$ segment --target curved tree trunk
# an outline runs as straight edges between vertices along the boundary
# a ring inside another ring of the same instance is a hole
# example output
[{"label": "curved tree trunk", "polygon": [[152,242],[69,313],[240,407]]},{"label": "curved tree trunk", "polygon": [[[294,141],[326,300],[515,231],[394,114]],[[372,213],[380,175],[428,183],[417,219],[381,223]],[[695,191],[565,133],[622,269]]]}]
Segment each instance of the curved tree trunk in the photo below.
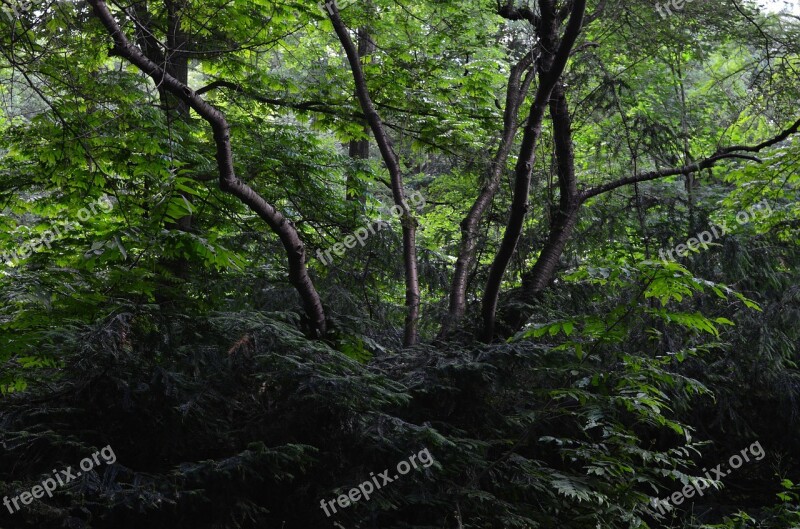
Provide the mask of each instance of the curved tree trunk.
[{"label": "curved tree trunk", "polygon": [[450,291],[448,312],[443,320],[439,335],[440,340],[444,338],[463,320],[466,308],[466,295],[468,284],[468,275],[474,266],[478,239],[480,222],[491,203],[498,189],[518,128],[518,117],[519,109],[527,93],[534,74],[530,72],[522,80],[522,75],[532,65],[532,52],[528,52],[511,70],[507,87],[503,133],[496,154],[489,167],[484,185],[467,215],[461,222],[461,231],[462,237]]},{"label": "curved tree trunk", "polygon": [[536,262],[530,271],[523,274],[522,281],[524,298],[529,300],[546,288],[553,278],[561,256],[576,224],[580,205],[574,162],[574,151],[572,139],[571,121],[563,83],[559,81],[551,94],[550,113],[552,120],[560,195],[558,209],[553,217],[547,239]]},{"label": "curved tree trunk", "polygon": [[326,320],[321,300],[305,267],[305,247],[295,227],[285,216],[236,176],[234,169],[229,125],[223,113],[196,94],[191,88],[168,73],[158,64],[147,58],[141,50],[129,42],[103,0],[88,0],[95,14],[114,40],[113,54],[125,58],[154,80],[157,86],[162,87],[188,107],[198,113],[212,127],[216,149],[216,159],[218,164],[220,189],[235,196],[260,216],[279,237],[287,253],[290,280],[300,295],[307,316],[315,333],[320,336],[326,332]]},{"label": "curved tree trunk", "polygon": [[358,52],[345,25],[341,19],[336,2],[331,2],[325,6],[336,33],[345,51],[354,79],[355,86],[361,108],[372,131],[384,162],[390,175],[390,183],[394,202],[402,211],[401,219],[403,242],[403,251],[406,291],[405,299],[406,313],[404,336],[404,345],[409,346],[418,343],[418,326],[420,306],[420,291],[417,264],[416,243],[416,232],[417,222],[406,201],[401,170],[399,160],[381,119],[372,102],[366,82]]}]

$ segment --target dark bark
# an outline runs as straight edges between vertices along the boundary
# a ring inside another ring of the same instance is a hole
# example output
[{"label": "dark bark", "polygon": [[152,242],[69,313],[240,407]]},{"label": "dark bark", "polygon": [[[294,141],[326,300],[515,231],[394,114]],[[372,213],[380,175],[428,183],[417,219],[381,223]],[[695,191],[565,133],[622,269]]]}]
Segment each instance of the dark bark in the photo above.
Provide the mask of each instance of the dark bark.
[{"label": "dark bark", "polygon": [[416,249],[416,231],[417,223],[406,201],[401,170],[399,160],[381,119],[371,99],[357,50],[346,27],[341,19],[336,2],[325,4],[335,31],[345,51],[353,76],[356,91],[361,108],[372,131],[382,157],[390,175],[390,185],[395,205],[402,209],[403,252],[406,290],[405,305],[407,310],[404,333],[404,344],[408,346],[416,344],[418,340],[418,325],[420,306],[420,293]]},{"label": "dark bark", "polygon": [[[167,73],[184,85],[188,85],[189,59],[188,39],[185,33],[181,28],[181,21],[183,1],[164,0],[167,8],[167,24],[166,45],[164,65]],[[168,119],[168,127],[172,128],[174,121],[188,122],[190,118],[190,108],[184,101],[176,97],[167,90],[161,90],[163,104]],[[172,269],[176,276],[184,279],[188,277],[190,262],[188,258],[181,256],[168,260],[167,266]],[[166,229],[187,232],[192,231],[193,219],[192,213],[187,215],[166,224]],[[190,193],[178,192],[184,201],[191,206],[193,197]],[[148,32],[153,33],[153,28]]]},{"label": "dark bark", "polygon": [[145,56],[142,50],[129,42],[103,0],[88,0],[95,13],[114,41],[113,55],[125,58],[154,80],[157,86],[162,87],[197,113],[211,126],[214,137],[220,189],[235,196],[260,216],[279,237],[287,253],[289,268],[289,279],[300,295],[306,314],[310,320],[313,331],[318,335],[324,335],[326,330],[325,313],[319,296],[305,267],[305,248],[297,230],[287,218],[235,175],[229,125],[224,114],[199,96],[188,86],[165,71],[162,67]]},{"label": "dark bark", "polygon": [[[189,60],[188,39],[186,34],[181,28],[181,11],[184,6],[183,0],[165,0],[167,11],[166,59],[165,64],[166,72],[185,85],[188,85],[188,72]],[[169,110],[174,110],[183,119],[187,119],[189,115],[189,106],[181,98],[173,98],[170,93]]]},{"label": "dark bark", "polygon": [[[375,45],[370,36],[367,28],[359,28],[357,32],[358,50],[359,59],[362,62],[375,51]],[[368,139],[354,139],[349,142],[348,151],[349,157],[354,160],[368,160],[369,156],[370,148]],[[347,200],[358,200],[363,204],[367,198],[359,191],[359,186],[354,182],[355,176],[350,174],[347,176],[346,189],[347,191],[346,196]],[[369,132],[369,125],[364,123],[365,132]],[[354,96],[358,97],[357,92]]]},{"label": "dark bark", "polygon": [[[711,167],[719,161],[728,158],[751,158],[738,152],[756,152],[773,145],[800,131],[800,120],[773,138],[754,146],[736,146],[720,150],[716,155],[686,166],[641,174],[580,192],[577,188],[577,180],[574,169],[574,157],[571,128],[571,120],[561,84],[554,89],[550,106],[552,115],[555,147],[558,169],[560,196],[559,208],[553,219],[547,240],[538,259],[530,271],[523,275],[521,294],[521,301],[529,307],[544,289],[552,282],[562,254],[571,237],[578,218],[579,211],[584,202],[590,198],[623,186],[654,179],[694,172],[702,168]],[[514,307],[514,314],[506,318],[506,333],[510,334],[518,330],[525,322],[530,314],[530,310],[518,306]]]},{"label": "dark bark", "polygon": [[[800,119],[773,137],[753,146],[738,145],[720,149],[709,157],[677,167],[647,172],[582,190],[577,189],[577,180],[574,170],[574,159],[570,119],[563,87],[559,84],[553,91],[550,104],[558,169],[560,196],[558,209],[553,217],[547,240],[534,266],[523,275],[523,285],[516,300],[529,306],[554,278],[560,259],[576,225],[581,206],[589,199],[624,186],[671,176],[688,175],[712,167],[722,160],[735,158],[761,162],[750,153],[757,153],[782,141],[800,132]],[[505,332],[511,333],[517,330],[527,319],[530,313],[529,309],[519,309],[519,304],[515,304],[513,317],[507,318]],[[484,335],[487,340],[492,335]]]},{"label": "dark bark", "polygon": [[461,242],[450,290],[448,314],[444,318],[439,334],[440,339],[445,338],[462,321],[466,308],[466,295],[468,284],[468,277],[475,264],[475,260],[480,224],[498,189],[519,126],[518,117],[520,107],[525,98],[534,75],[531,71],[523,78],[523,73],[529,70],[532,63],[532,53],[527,53],[511,70],[506,95],[503,133],[495,155],[489,166],[483,187],[468,213],[461,223]]},{"label": "dark bark", "polygon": [[[370,148],[369,139],[354,139],[349,141],[348,146],[348,156],[353,160],[369,160]],[[359,201],[364,203],[366,197],[361,193],[360,188],[356,182],[356,178],[354,174],[348,174],[346,184],[346,199],[349,201]],[[369,130],[367,126],[366,130]]]},{"label": "dark bark", "polygon": [[[171,0],[165,0],[165,5],[167,9],[167,22],[166,42],[164,46],[156,37],[155,25],[149,9],[148,2],[144,0],[132,4],[133,20],[136,27],[135,41],[146,58],[163,68],[165,72],[184,84],[188,84],[188,40],[185,34],[180,28],[180,13],[181,5]],[[157,88],[161,103],[170,119],[177,117],[184,119],[189,118],[189,106],[180,98],[176,97],[164,86],[158,84]]]},{"label": "dark bark", "polygon": [[572,49],[581,30],[586,4],[586,0],[575,0],[564,35],[558,44],[558,36],[560,25],[553,0],[539,0],[541,19],[536,29],[541,43],[542,54],[539,60],[539,84],[524,133],[519,156],[515,169],[515,179],[512,203],[508,221],[500,247],[491,266],[482,303],[482,313],[483,325],[482,338],[487,341],[494,336],[497,303],[503,276],[516,248],[528,208],[530,184],[536,147],[541,133],[542,123],[549,101],[551,93],[563,72]]},{"label": "dark bark", "polygon": [[[134,21],[136,28],[135,41],[145,56],[155,64],[163,65],[166,72],[184,85],[188,84],[188,67],[189,59],[188,40],[185,34],[180,28],[181,4],[170,0],[164,2],[167,9],[167,23],[166,42],[164,46],[156,37],[156,26],[150,13],[148,2],[143,0],[133,4]],[[162,85],[157,87],[161,104],[167,121],[167,125],[170,129],[176,121],[188,122],[190,117],[189,107]],[[190,264],[188,258],[181,256],[160,259],[161,264],[175,276],[185,280],[188,276]],[[191,213],[173,221],[165,222],[165,229],[187,232],[191,231],[193,219]],[[164,302],[169,302],[168,287],[156,294]],[[192,196],[181,191],[180,194],[187,203],[191,204]],[[171,278],[167,278],[165,287],[171,286]]]},{"label": "dark bark", "polygon": [[545,288],[553,278],[561,256],[577,222],[579,202],[574,162],[574,153],[570,115],[563,84],[559,81],[552,93],[550,104],[550,113],[552,120],[559,189],[559,203],[551,222],[548,237],[535,264],[530,271],[523,274],[522,282],[524,299],[530,300]]}]

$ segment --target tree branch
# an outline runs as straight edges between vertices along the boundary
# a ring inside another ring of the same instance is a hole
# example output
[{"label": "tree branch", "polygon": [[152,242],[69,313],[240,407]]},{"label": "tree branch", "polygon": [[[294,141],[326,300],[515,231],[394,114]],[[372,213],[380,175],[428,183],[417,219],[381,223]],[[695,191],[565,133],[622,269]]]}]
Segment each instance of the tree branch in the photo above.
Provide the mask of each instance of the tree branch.
[{"label": "tree branch", "polygon": [[742,154],[746,152],[757,153],[786,139],[800,131],[800,118],[795,123],[777,135],[756,145],[750,146],[738,145],[720,149],[713,155],[693,163],[682,166],[652,171],[635,175],[583,190],[579,195],[580,202],[584,202],[588,199],[624,186],[636,183],[654,180],[671,176],[684,175],[712,167],[722,160],[736,158],[760,162],[759,158]]},{"label": "tree branch", "polygon": [[296,102],[283,99],[269,98],[260,95],[247,90],[240,84],[224,80],[216,80],[194,92],[199,95],[221,88],[227,88],[239,93],[244,94],[257,101],[263,103],[278,106],[283,106],[303,111],[313,111],[332,114],[336,113],[329,104],[319,101],[314,101]]},{"label": "tree branch", "polygon": [[498,15],[508,20],[516,21],[521,20],[527,20],[533,27],[538,27],[541,18],[533,12],[529,7],[525,6],[518,8],[514,7],[513,0],[508,0],[506,4],[502,4],[498,1],[497,11]]},{"label": "tree branch", "polygon": [[162,87],[200,115],[212,128],[216,150],[216,156],[219,173],[219,185],[222,190],[235,196],[260,216],[280,238],[288,256],[290,281],[299,293],[313,330],[320,335],[324,335],[326,328],[325,315],[320,298],[308,274],[305,264],[305,247],[295,227],[284,215],[235,175],[229,125],[224,114],[220,110],[208,103],[188,86],[166,72],[163,68],[146,57],[142,50],[130,43],[103,0],[88,0],[96,16],[107,30],[114,42],[113,54],[126,59],[152,78],[157,85]]}]

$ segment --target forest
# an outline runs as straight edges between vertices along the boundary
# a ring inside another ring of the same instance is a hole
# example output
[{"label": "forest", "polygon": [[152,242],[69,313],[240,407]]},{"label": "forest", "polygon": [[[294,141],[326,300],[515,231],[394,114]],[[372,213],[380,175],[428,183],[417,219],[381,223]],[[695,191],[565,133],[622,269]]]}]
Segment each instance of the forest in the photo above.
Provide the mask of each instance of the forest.
[{"label": "forest", "polygon": [[800,529],[800,0],[0,0],[0,529]]}]

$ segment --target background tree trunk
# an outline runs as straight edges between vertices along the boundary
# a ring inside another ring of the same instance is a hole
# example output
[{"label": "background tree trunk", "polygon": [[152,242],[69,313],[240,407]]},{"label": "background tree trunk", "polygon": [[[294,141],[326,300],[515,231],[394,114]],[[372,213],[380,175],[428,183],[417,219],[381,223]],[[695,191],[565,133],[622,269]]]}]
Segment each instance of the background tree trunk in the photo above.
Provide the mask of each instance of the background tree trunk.
[{"label": "background tree trunk", "polygon": [[[357,30],[358,52],[359,58],[362,62],[375,51],[375,45],[370,36],[367,27],[362,27]],[[354,160],[368,160],[370,153],[370,145],[368,139],[354,139],[349,141],[348,152],[350,158]],[[356,183],[354,174],[348,174],[347,177],[346,187],[347,191],[346,196],[346,200],[357,200],[363,204],[367,198],[361,193],[360,188]],[[364,123],[365,132],[369,133],[369,125]],[[357,90],[354,96],[358,97]]]}]

